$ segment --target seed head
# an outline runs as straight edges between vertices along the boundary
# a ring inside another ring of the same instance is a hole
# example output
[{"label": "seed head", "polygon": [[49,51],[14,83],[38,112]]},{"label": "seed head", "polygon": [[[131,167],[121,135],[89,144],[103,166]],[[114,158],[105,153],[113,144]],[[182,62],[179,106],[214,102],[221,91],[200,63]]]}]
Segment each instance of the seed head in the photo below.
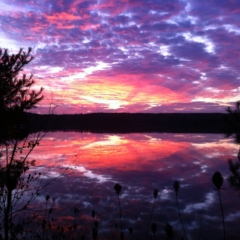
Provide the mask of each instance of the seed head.
[{"label": "seed head", "polygon": [[122,189],[122,185],[121,185],[117,183],[117,184],[114,185],[114,189],[118,196],[120,194]]},{"label": "seed head", "polygon": [[173,185],[174,189],[176,193],[177,195],[178,193],[178,191],[180,187],[180,185],[179,181],[175,181]]},{"label": "seed head", "polygon": [[215,186],[217,189],[217,190],[221,190],[220,189],[223,184],[224,180],[220,172],[218,171],[214,173],[212,177],[212,181]]},{"label": "seed head", "polygon": [[158,194],[158,190],[156,189],[155,188],[153,195],[155,199],[157,198]]}]

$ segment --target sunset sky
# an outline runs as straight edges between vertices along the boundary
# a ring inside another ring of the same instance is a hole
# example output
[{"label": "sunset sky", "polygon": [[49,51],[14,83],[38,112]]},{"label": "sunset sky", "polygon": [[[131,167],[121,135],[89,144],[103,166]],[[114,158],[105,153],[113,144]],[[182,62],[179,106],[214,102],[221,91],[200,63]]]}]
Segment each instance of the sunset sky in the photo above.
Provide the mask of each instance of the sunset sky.
[{"label": "sunset sky", "polygon": [[86,0],[0,0],[0,47],[15,52],[21,47],[25,49],[32,46],[34,59],[26,69],[34,74],[38,87],[43,85],[45,98],[36,111],[43,113],[47,111],[50,103],[57,104],[56,113],[118,112],[225,112],[225,108],[240,99],[240,0]]}]

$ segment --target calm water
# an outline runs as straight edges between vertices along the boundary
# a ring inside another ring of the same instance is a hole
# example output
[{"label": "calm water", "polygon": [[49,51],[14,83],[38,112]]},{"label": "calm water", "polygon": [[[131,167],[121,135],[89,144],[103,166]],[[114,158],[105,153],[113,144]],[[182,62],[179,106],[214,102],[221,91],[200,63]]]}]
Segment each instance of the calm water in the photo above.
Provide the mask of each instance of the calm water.
[{"label": "calm water", "polygon": [[[73,222],[74,216],[74,208],[77,207],[80,211],[77,217],[78,226],[82,227],[79,231],[84,231],[85,227],[92,228],[91,210],[95,209],[97,219],[100,223],[99,239],[107,239],[103,236],[120,236],[114,227],[114,223],[119,223],[119,216],[117,196],[113,189],[115,183],[121,183],[124,188],[120,197],[122,206],[123,228],[127,237],[127,228],[132,227],[135,236],[140,236],[144,239],[153,204],[153,190],[158,188],[159,194],[152,220],[157,223],[157,239],[164,239],[165,235],[163,227],[166,222],[170,222],[176,231],[176,236],[183,236],[175,202],[175,194],[173,190],[173,180],[179,180],[181,185],[179,193],[179,206],[189,239],[223,239],[221,227],[221,214],[218,196],[211,181],[212,174],[219,170],[226,179],[229,174],[227,159],[231,158],[235,160],[239,147],[233,143],[231,139],[225,139],[222,135],[202,134],[115,134],[117,135],[68,132],[57,132],[47,134],[32,154],[30,158],[37,159],[36,169],[43,173],[45,182],[63,172],[65,168],[70,168],[67,172],[43,190],[39,201],[43,200],[46,194],[56,198],[56,202],[54,206],[53,217],[57,219],[66,225],[71,225],[63,221]],[[239,195],[229,187],[228,183],[225,179],[222,192],[222,197],[226,223],[227,239],[240,239],[239,223],[240,219],[240,212]],[[91,235],[90,229],[85,233]]]}]

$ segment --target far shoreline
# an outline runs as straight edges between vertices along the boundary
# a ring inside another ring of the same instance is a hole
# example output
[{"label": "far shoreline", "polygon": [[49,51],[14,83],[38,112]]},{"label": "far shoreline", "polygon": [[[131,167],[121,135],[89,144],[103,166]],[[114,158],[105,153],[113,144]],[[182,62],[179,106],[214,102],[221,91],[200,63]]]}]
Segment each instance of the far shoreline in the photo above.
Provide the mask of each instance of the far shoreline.
[{"label": "far shoreline", "polygon": [[71,114],[45,114],[26,113],[29,117],[31,125],[30,132],[45,131],[73,131],[82,132],[105,133],[129,133],[140,132],[179,133],[214,133],[223,134],[227,131],[229,114],[225,113],[103,113]]}]

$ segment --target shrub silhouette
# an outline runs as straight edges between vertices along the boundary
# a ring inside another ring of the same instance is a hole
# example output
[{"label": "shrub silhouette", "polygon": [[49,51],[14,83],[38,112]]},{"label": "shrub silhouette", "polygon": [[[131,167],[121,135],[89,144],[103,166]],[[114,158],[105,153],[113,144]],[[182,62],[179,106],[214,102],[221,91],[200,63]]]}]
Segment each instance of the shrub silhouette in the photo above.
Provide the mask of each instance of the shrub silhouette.
[{"label": "shrub silhouette", "polygon": [[229,169],[231,173],[232,174],[228,177],[228,181],[231,187],[236,190],[239,191],[240,191],[240,149],[238,152],[238,157],[237,155],[238,160],[235,162],[234,163],[232,159],[228,159],[228,163]]},{"label": "shrub silhouette", "polygon": [[227,119],[228,125],[227,129],[226,130],[226,136],[228,137],[233,136],[236,143],[239,144],[240,142],[240,101],[237,101],[235,107],[235,109],[230,108],[232,107],[227,107],[226,110],[228,113]]}]

